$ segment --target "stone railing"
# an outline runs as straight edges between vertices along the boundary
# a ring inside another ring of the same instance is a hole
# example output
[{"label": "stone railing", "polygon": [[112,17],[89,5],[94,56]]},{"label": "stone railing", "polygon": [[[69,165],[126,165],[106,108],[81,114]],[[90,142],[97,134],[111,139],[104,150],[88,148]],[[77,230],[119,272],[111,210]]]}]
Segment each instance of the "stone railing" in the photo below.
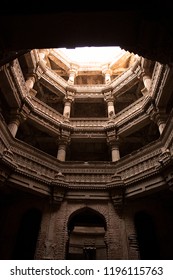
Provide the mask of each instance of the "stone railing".
[{"label": "stone railing", "polygon": [[70,118],[70,123],[74,128],[74,129],[79,127],[83,128],[82,127],[90,128],[94,127],[95,128],[104,128],[106,126],[108,119],[106,118]]},{"label": "stone railing", "polygon": [[[89,94],[90,97],[97,98],[97,94],[100,98],[100,94],[101,94],[103,89],[105,88],[105,84],[98,84],[94,85],[73,85],[73,87],[76,93],[77,97],[80,96],[81,98],[83,94],[86,95],[86,93]],[[102,96],[103,98],[103,95]]]},{"label": "stone railing", "polygon": [[134,85],[137,80],[138,82],[138,74],[132,72],[131,68],[129,68],[129,69],[118,76],[110,85],[112,88],[113,89],[112,92],[113,95],[118,95],[118,94],[123,92],[129,88],[133,85]]},{"label": "stone railing", "polygon": [[33,106],[35,112],[39,112],[37,113],[40,114],[44,116],[45,115],[48,119],[49,117],[50,121],[58,123],[63,122],[64,122],[65,119],[62,114],[61,114],[54,109],[47,105],[43,102],[38,99],[39,98],[33,97],[30,101]]},{"label": "stone railing", "polygon": [[52,70],[48,67],[45,67],[45,71],[42,75],[41,77],[47,81],[60,91],[65,94],[65,90],[68,85],[66,81],[61,77],[58,75]]},{"label": "stone railing", "polygon": [[159,164],[159,158],[162,153],[161,147],[162,147],[161,143],[158,141],[156,141],[144,147],[139,150],[132,153],[123,158],[118,162],[116,167],[117,173],[121,175],[122,180],[127,183],[130,183],[143,177],[148,176],[155,171]]},{"label": "stone railing", "polygon": [[142,97],[141,98],[137,100],[132,104],[127,107],[118,113],[117,113],[113,119],[115,122],[117,126],[122,126],[122,124],[128,121],[135,115],[139,113],[137,112],[141,112],[143,107],[144,101],[144,99],[146,98]]}]

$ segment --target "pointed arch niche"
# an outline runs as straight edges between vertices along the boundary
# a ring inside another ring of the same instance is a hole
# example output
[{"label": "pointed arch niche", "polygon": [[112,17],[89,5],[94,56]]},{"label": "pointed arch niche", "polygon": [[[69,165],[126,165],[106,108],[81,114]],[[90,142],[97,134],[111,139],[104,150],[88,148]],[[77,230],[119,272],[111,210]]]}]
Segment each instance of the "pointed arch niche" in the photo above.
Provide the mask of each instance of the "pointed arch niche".
[{"label": "pointed arch niche", "polygon": [[75,260],[76,259],[87,259],[92,260],[90,259],[96,260],[107,259],[107,252],[105,240],[106,226],[106,222],[104,216],[98,212],[90,208],[86,207],[72,213],[69,218],[67,226],[68,226],[68,232],[69,236],[67,244],[66,253],[66,258]]}]

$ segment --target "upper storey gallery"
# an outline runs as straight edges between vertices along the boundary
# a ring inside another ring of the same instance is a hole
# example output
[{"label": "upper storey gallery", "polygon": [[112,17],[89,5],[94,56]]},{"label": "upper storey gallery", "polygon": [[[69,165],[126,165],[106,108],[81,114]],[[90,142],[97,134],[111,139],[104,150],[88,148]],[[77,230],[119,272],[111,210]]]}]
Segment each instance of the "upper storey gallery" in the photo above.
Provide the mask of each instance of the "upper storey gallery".
[{"label": "upper storey gallery", "polygon": [[108,48],[106,53],[102,55],[100,61],[90,57],[83,55],[82,59],[75,58],[65,49],[33,49],[1,67],[0,76],[0,91],[1,113],[13,136],[51,155],[56,156],[61,160],[57,155],[57,146],[66,146],[66,159],[87,161],[92,160],[110,160],[115,161],[159,138],[163,131],[172,108],[172,70],[170,66],[146,59],[133,53],[118,48],[118,52],[112,53]]},{"label": "upper storey gallery", "polygon": [[[79,59],[72,50],[62,49],[47,49],[35,50],[19,58],[21,68],[28,87],[35,89],[32,92],[37,98],[51,107],[66,117],[87,117],[96,117],[100,118],[111,117],[131,104],[148,92],[151,81],[151,78],[154,66],[153,62],[143,59],[137,55],[121,49],[118,46],[113,48],[105,48],[101,58],[97,59],[99,48],[95,50],[95,57],[86,56],[85,52],[81,52],[82,57]],[[71,103],[70,108],[64,110],[64,105],[67,100]],[[87,48],[88,51],[93,48]]]}]

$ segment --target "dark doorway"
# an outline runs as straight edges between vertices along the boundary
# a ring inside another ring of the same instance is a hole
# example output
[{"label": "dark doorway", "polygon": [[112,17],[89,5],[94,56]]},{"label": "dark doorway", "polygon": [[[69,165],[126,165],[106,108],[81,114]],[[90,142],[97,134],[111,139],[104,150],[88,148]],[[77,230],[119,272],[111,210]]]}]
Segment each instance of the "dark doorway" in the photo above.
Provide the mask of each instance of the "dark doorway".
[{"label": "dark doorway", "polygon": [[107,252],[106,245],[104,240],[106,229],[106,222],[104,217],[98,212],[90,208],[85,207],[73,213],[69,219],[68,226],[69,239],[67,243],[67,249],[66,258],[73,260],[77,259],[90,260],[107,259]]},{"label": "dark doorway", "polygon": [[140,254],[140,258],[143,260],[151,260],[160,259],[159,255],[159,251],[157,239],[156,231],[153,219],[152,218],[150,215],[144,212],[140,212],[136,213],[134,221],[135,221],[135,224],[137,235],[139,246]]},{"label": "dark doorway", "polygon": [[15,245],[13,252],[12,259],[17,260],[25,260],[34,259],[35,249],[40,226],[41,218],[41,212],[37,209],[30,209],[23,215],[20,226],[18,232]]}]

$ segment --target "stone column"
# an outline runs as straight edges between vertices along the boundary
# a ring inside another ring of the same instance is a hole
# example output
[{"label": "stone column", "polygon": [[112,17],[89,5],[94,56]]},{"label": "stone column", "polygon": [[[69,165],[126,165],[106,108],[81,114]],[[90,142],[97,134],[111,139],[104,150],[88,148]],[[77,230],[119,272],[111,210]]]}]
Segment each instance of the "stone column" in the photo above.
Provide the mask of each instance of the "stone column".
[{"label": "stone column", "polygon": [[111,82],[111,76],[112,72],[109,68],[108,64],[104,65],[103,64],[102,71],[103,75],[104,73],[105,80],[105,84],[109,84],[107,83]]},{"label": "stone column", "polygon": [[74,85],[75,78],[77,73],[78,66],[74,64],[70,66],[72,67],[71,68],[69,72],[69,77],[68,82],[70,85]]},{"label": "stone column", "polygon": [[115,140],[115,143],[111,145],[112,160],[114,162],[119,160],[120,159],[119,144],[118,140]]},{"label": "stone column", "polygon": [[15,137],[17,133],[19,126],[21,122],[26,120],[28,115],[30,111],[30,108],[29,110],[25,104],[24,104],[21,109],[17,110],[11,111],[10,116],[10,120],[8,126],[9,129],[13,137]]},{"label": "stone column", "polygon": [[164,116],[163,116],[160,114],[159,113],[156,117],[156,120],[160,134],[161,135],[164,129],[166,124],[166,120],[165,120]]},{"label": "stone column", "polygon": [[61,161],[65,161],[66,155],[66,143],[62,141],[59,143],[59,144],[57,156],[57,159]]},{"label": "stone column", "polygon": [[160,110],[154,105],[156,104],[151,104],[147,110],[147,114],[149,115],[150,119],[156,123],[158,127],[160,135],[161,135],[165,127],[166,123],[166,113]]},{"label": "stone column", "polygon": [[30,89],[33,89],[34,84],[36,80],[35,75],[33,74],[31,74],[27,76],[27,79],[25,83],[27,87],[28,91],[30,91]]},{"label": "stone column", "polygon": [[142,58],[141,61],[141,66],[142,70],[141,75],[143,81],[144,87],[141,91],[143,94],[144,95],[146,95],[149,91],[151,83],[151,75],[150,71],[151,73],[150,69],[151,61],[144,58]]},{"label": "stone column", "polygon": [[46,49],[39,49],[39,53],[40,59],[44,64],[48,63],[46,61],[46,55],[48,55],[49,51]]},{"label": "stone column", "polygon": [[144,73],[143,75],[142,73],[143,84],[144,82],[144,87],[141,91],[143,95],[149,94],[148,93],[150,88],[151,82],[151,77],[148,75]]},{"label": "stone column", "polygon": [[17,117],[13,117],[10,121],[8,125],[8,127],[13,137],[15,137],[17,133],[20,123],[20,121],[19,116],[15,116]]},{"label": "stone column", "polygon": [[111,149],[112,162],[115,162],[119,160],[120,158],[119,143],[119,138],[115,129],[111,129],[113,130],[107,131],[107,142],[109,145]]},{"label": "stone column", "polygon": [[68,89],[65,97],[64,100],[64,105],[63,116],[67,118],[71,117],[70,116],[71,110],[71,105],[74,100],[74,92],[72,91],[68,91]]},{"label": "stone column", "polygon": [[37,91],[33,89],[35,81],[36,81],[36,77],[35,74],[29,74],[27,77],[27,79],[25,83],[29,93],[32,95],[30,96],[35,96],[37,92]]},{"label": "stone column", "polygon": [[66,157],[66,153],[67,145],[69,144],[70,140],[70,132],[66,130],[62,129],[58,143],[59,147],[58,145],[57,159],[61,161],[65,161]]},{"label": "stone column", "polygon": [[112,92],[110,91],[106,92],[104,94],[104,99],[107,103],[108,109],[108,117],[112,118],[111,117],[115,116],[114,100],[114,97],[112,96]]}]

